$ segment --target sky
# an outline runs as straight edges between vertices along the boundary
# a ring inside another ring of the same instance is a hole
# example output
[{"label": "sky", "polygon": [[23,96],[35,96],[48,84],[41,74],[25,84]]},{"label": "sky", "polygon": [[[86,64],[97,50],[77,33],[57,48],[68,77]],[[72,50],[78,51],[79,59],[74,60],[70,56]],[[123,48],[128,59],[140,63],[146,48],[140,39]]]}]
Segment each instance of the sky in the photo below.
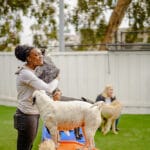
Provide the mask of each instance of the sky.
[{"label": "sky", "polygon": [[[32,26],[33,20],[31,18],[25,17],[23,15],[22,19],[23,23],[23,32],[20,34],[21,38],[21,44],[30,44],[31,46],[32,42],[32,31],[30,29],[31,24]],[[77,2],[77,0],[64,0],[65,3],[67,3],[72,7],[76,6]],[[120,28],[127,28],[128,26],[128,19],[126,18],[124,18],[120,26]],[[105,12],[106,20],[108,23],[111,13],[111,11],[107,11]],[[70,27],[71,31],[70,35],[71,34],[75,34],[74,29],[73,31],[73,27]]]}]

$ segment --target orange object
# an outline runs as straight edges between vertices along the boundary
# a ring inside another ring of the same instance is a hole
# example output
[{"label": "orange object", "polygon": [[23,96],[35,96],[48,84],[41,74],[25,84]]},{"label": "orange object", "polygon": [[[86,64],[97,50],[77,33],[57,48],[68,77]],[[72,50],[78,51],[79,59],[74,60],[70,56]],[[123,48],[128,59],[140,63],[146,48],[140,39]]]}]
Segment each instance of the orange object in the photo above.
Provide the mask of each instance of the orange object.
[{"label": "orange object", "polygon": [[[83,144],[80,143],[75,141],[60,141],[60,144],[57,150],[76,150],[84,146],[83,145]],[[89,150],[86,148],[84,148],[84,150]],[[96,148],[92,149],[95,150],[96,150]]]}]

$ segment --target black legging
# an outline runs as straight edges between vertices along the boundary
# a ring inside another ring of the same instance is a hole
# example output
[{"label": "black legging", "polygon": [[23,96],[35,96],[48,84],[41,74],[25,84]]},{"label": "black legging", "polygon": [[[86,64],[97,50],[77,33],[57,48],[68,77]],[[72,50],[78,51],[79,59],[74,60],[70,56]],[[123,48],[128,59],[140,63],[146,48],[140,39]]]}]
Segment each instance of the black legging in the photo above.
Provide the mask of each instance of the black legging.
[{"label": "black legging", "polygon": [[23,113],[19,110],[17,110],[15,115],[14,118],[14,122],[15,128],[16,128],[18,132],[17,145],[17,150],[31,150],[32,148],[33,142],[37,134],[39,119],[39,115],[27,115]]}]

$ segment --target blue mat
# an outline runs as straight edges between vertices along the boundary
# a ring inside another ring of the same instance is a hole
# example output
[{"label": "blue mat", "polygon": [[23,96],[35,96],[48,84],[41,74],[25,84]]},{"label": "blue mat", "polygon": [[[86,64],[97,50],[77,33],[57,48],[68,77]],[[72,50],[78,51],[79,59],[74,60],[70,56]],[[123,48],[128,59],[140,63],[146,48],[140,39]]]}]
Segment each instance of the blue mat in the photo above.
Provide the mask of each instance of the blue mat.
[{"label": "blue mat", "polygon": [[[70,133],[69,137],[68,135],[65,135],[67,134],[62,131],[60,131],[60,139],[63,141],[70,141],[68,140],[72,141],[76,141],[80,143],[85,143],[85,140],[83,136],[80,140],[76,140],[75,133],[74,135],[74,130],[70,130],[69,133]],[[44,126],[42,130],[42,140],[50,139],[51,137],[51,136],[48,132],[46,127]],[[80,127],[80,133],[82,133],[82,129]]]}]

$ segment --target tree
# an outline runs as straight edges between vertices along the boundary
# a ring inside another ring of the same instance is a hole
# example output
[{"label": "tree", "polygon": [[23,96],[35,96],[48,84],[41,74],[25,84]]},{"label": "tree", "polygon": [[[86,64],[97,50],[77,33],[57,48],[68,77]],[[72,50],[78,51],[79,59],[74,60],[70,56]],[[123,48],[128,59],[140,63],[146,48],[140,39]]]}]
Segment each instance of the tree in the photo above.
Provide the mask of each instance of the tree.
[{"label": "tree", "polygon": [[21,0],[0,0],[0,15],[1,13],[0,20],[0,51],[11,51],[14,47],[16,45],[20,43],[20,34],[23,30],[22,20],[22,16],[26,16],[30,17],[33,22],[33,26],[32,24],[31,29],[33,33],[33,44],[37,46],[43,46],[48,45],[49,41],[49,39],[56,39],[57,34],[56,21],[54,18],[55,13],[54,0],[48,1],[50,0],[43,0],[45,1],[37,0],[25,0],[27,1]]},{"label": "tree", "polygon": [[[138,31],[139,30],[144,30],[150,23],[150,0],[133,0],[135,1],[129,0],[118,0],[117,4],[112,13],[109,21],[105,36],[104,37],[104,41],[103,39],[102,43],[112,43],[113,35],[118,29],[124,17],[127,10],[128,10],[128,13],[127,13],[130,23],[129,22],[130,30]],[[127,34],[126,38],[128,38],[127,41],[132,41],[136,40],[137,36],[137,33],[133,34]],[[105,45],[102,45],[100,48],[100,50],[105,50],[107,49]]]},{"label": "tree", "polygon": [[[150,31],[150,25],[149,27],[150,23],[150,0],[140,0],[136,1],[134,0],[131,4],[128,9],[127,17],[128,17],[130,22],[129,23],[130,28],[127,30],[130,32],[126,33],[125,39],[126,41],[124,42],[128,42],[131,43],[139,41],[141,39],[138,39],[138,34],[136,33],[133,34],[132,30],[133,31],[140,31],[141,34],[147,31]],[[149,41],[148,39],[150,39],[150,34],[148,38],[147,41],[148,43]]]},{"label": "tree", "polygon": [[102,42],[103,45],[100,46],[100,50],[105,50],[107,49],[105,44],[107,43],[111,43],[113,38],[114,33],[118,30],[119,26],[121,23],[125,15],[125,13],[127,10],[132,0],[118,0],[118,1],[112,13],[107,27],[105,37],[104,35],[104,40]]},{"label": "tree", "polygon": [[57,1],[53,0],[49,1],[50,0],[46,0],[40,1],[42,0],[37,0],[34,5],[30,7],[31,11],[30,17],[31,16],[35,20],[31,28],[33,35],[33,44],[39,47],[43,46],[45,47],[51,43],[50,39],[57,39],[57,25],[56,18],[55,13],[56,15],[56,9]]},{"label": "tree", "polygon": [[0,0],[0,51],[8,51],[12,50],[13,45],[15,45],[20,42],[20,39],[19,34],[22,30],[22,25],[21,16],[26,14],[27,12],[27,8],[31,5],[31,1],[30,0],[26,0],[24,3],[24,0],[11,0],[13,1]]},{"label": "tree", "polygon": [[[125,15],[130,19],[129,23],[130,29],[135,30],[143,30],[144,28],[149,26],[150,22],[150,0],[90,0],[78,0],[77,7],[71,10],[66,4],[65,7],[65,26],[72,24],[75,30],[80,32],[81,38],[81,44],[91,44],[104,43],[112,43],[113,35],[118,29],[120,24],[123,19]],[[22,16],[26,16],[30,17],[33,22],[31,28],[33,35],[33,44],[37,46],[46,46],[50,44],[50,40],[57,39],[58,23],[57,19],[58,8],[58,4],[59,0],[12,0],[8,1],[4,0],[0,0],[0,51],[11,50],[13,46],[17,45],[20,41],[20,34],[23,30],[22,21]],[[109,23],[106,22],[106,12],[109,12],[112,11],[112,14],[110,18]],[[137,39],[134,37],[129,38],[132,40]],[[80,50],[84,50],[84,48],[79,47]],[[102,47],[99,49],[106,49],[106,47]]]},{"label": "tree", "polygon": [[[97,42],[102,44],[112,43],[112,40],[115,33],[118,29],[125,15],[129,18],[129,25],[130,29],[135,30],[142,30],[150,24],[150,0],[106,0],[92,0],[94,1],[88,0],[78,0],[78,4],[76,9],[72,11],[74,12],[72,16],[72,24],[74,24],[76,30],[82,31],[83,29],[88,31],[89,29],[94,31],[94,32],[98,31],[98,32],[95,36],[95,43]],[[105,21],[105,16],[104,12],[108,11],[112,11],[112,13],[108,25]],[[81,44],[86,44],[85,42],[90,40],[86,40],[86,36],[82,35],[82,32],[80,32],[81,36],[85,40],[81,39]],[[98,30],[99,25],[102,19],[105,23],[102,28]],[[106,46],[105,45],[98,48],[101,50],[106,50]],[[93,43],[93,36],[91,36],[91,43]]]},{"label": "tree", "polygon": [[[69,13],[68,18],[68,22],[72,22],[70,23],[74,25],[76,31],[79,31],[81,39],[81,44],[85,45],[88,44],[94,45],[95,44],[103,40],[104,34],[106,30],[107,24],[105,18],[105,11],[109,9],[113,9],[113,5],[112,0],[104,1],[106,0],[78,0],[77,7],[75,8],[71,11],[73,13]],[[88,48],[90,46],[86,47],[81,46],[77,49],[82,50],[80,49],[84,50]]]}]

